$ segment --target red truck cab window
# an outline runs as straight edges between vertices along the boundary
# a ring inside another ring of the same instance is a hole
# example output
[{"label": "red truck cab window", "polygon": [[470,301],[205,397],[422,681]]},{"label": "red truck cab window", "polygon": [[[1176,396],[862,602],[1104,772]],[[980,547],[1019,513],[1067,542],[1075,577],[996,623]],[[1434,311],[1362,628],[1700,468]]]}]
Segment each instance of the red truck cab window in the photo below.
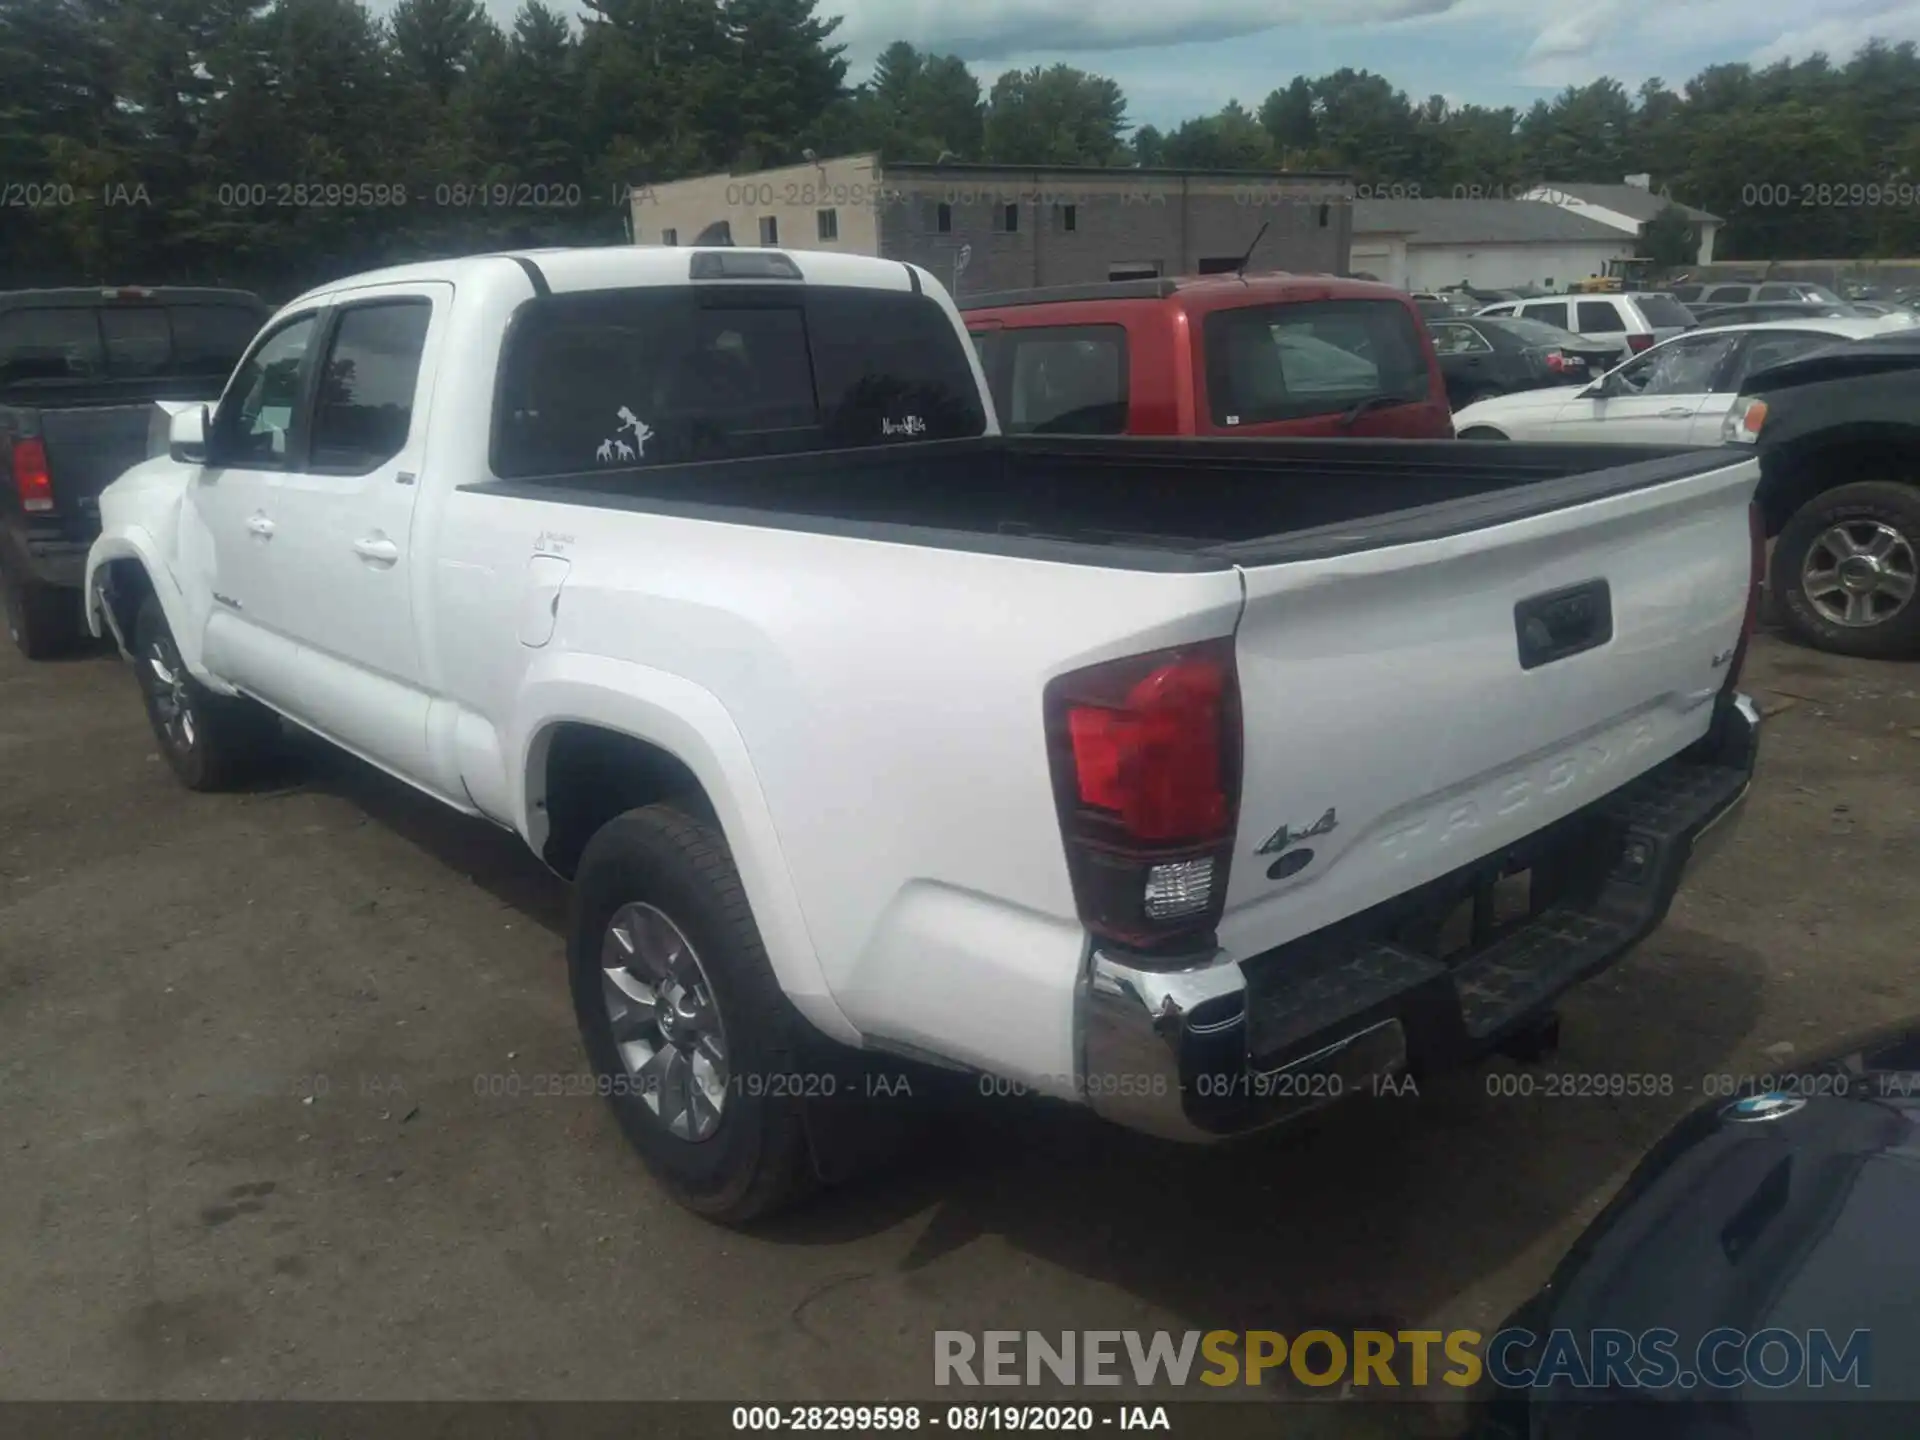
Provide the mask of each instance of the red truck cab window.
[{"label": "red truck cab window", "polygon": [[1236,274],[1083,286],[967,298],[962,302],[1004,433],[1298,436],[1452,438],[1451,413],[1437,362],[1409,297],[1382,285],[1324,276]]}]

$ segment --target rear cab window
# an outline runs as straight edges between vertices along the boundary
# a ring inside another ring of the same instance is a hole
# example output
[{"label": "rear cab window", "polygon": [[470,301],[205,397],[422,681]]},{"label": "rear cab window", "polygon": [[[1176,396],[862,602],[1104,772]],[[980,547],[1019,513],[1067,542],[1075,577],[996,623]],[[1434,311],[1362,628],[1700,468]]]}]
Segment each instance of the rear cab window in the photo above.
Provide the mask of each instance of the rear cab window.
[{"label": "rear cab window", "polygon": [[963,338],[937,303],[923,294],[851,287],[805,286],[784,282],[645,287],[552,295],[527,302],[512,320],[500,357],[491,467],[503,479],[571,475],[610,467],[667,464],[957,438],[985,434],[986,416]]},{"label": "rear cab window", "polygon": [[1410,405],[1428,400],[1432,381],[1417,323],[1404,304],[1391,300],[1356,299],[1295,302],[1217,310],[1205,315],[1202,326],[1208,406],[1214,426],[1230,428],[1340,413],[1377,398]]},{"label": "rear cab window", "polygon": [[222,380],[231,374],[265,318],[265,311],[218,301],[184,301],[176,303],[29,306],[0,313],[0,385],[45,382],[201,378]]},{"label": "rear cab window", "polygon": [[1129,418],[1129,373],[1126,329],[1120,324],[1016,327],[977,332],[973,337],[1003,431],[1008,434],[1125,434]]}]

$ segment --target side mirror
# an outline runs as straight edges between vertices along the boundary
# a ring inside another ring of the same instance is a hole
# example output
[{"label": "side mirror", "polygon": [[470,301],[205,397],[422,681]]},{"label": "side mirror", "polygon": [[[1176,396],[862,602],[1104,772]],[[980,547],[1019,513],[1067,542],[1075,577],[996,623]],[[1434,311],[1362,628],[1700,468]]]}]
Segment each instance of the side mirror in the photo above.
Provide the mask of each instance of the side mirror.
[{"label": "side mirror", "polygon": [[198,405],[174,414],[170,421],[168,435],[168,454],[176,463],[200,465],[207,462],[206,434],[208,427],[208,414],[206,405]]}]

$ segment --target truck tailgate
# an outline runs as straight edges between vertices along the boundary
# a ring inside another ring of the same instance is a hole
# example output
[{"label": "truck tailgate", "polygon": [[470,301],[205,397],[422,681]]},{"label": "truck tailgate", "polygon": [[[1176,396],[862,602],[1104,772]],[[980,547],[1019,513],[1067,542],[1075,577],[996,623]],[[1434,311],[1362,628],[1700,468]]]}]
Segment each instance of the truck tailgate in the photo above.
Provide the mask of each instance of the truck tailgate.
[{"label": "truck tailgate", "polygon": [[40,431],[45,444],[56,513],[69,518],[96,515],[98,495],[129,468],[147,458],[154,405],[144,401],[138,404],[48,409],[39,411]]},{"label": "truck tailgate", "polygon": [[1288,563],[1242,565],[1246,600],[1236,639],[1245,743],[1241,809],[1220,943],[1242,959],[1317,930],[1503,850],[1623,785],[1704,735],[1744,621],[1752,563],[1748,510],[1758,471],[1744,456],[1694,474],[1452,534]]}]

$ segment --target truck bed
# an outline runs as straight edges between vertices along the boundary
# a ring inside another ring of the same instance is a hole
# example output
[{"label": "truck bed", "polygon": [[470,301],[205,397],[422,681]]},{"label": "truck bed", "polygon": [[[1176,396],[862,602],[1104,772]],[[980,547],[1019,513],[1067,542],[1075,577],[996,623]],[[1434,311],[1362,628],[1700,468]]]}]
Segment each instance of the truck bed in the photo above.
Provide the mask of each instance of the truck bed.
[{"label": "truck bed", "polygon": [[1745,457],[1694,448],[1449,441],[1134,439],[1021,437],[601,471],[549,478],[483,482],[468,490],[925,544],[932,543],[1131,568],[1191,570],[1278,563],[1404,543],[1496,524],[1720,468]]}]

